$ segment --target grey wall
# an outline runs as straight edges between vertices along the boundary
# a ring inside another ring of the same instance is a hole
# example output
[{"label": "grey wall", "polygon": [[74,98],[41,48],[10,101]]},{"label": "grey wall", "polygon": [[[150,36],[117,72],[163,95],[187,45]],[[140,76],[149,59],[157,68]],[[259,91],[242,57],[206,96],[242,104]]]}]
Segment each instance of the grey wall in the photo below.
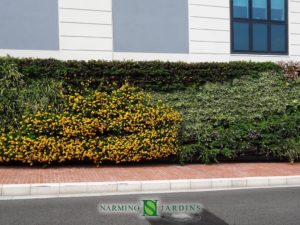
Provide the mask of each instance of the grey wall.
[{"label": "grey wall", "polygon": [[113,0],[113,21],[114,51],[119,52],[134,52],[157,53],[189,53],[188,20],[188,0]]},{"label": "grey wall", "polygon": [[59,50],[59,39],[58,16],[58,0],[0,0],[0,49],[15,49],[38,50]]}]

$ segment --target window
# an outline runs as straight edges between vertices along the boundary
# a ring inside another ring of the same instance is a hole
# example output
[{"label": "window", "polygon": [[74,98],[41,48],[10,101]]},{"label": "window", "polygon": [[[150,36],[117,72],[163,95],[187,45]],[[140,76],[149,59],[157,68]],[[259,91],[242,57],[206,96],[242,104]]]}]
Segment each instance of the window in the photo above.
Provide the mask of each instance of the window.
[{"label": "window", "polygon": [[266,20],[267,18],[267,0],[253,0],[252,3],[252,18],[255,19],[261,19]]},{"label": "window", "polygon": [[287,54],[288,50],[288,45],[287,0],[231,0],[231,49],[233,53],[276,54]]},{"label": "window", "polygon": [[249,3],[248,5],[248,0],[238,0],[233,2],[235,2],[234,6],[233,4],[234,10],[234,17],[237,18],[248,18],[248,14],[249,10],[248,9]]}]

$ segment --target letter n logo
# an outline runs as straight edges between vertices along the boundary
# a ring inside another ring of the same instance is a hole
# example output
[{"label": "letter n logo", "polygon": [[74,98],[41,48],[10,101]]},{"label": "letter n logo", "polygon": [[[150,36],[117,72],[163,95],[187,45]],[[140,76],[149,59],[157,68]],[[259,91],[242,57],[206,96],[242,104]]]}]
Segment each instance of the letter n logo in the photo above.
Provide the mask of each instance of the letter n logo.
[{"label": "letter n logo", "polygon": [[144,216],[153,217],[158,216],[157,213],[157,205],[158,201],[156,200],[143,200],[143,206]]}]

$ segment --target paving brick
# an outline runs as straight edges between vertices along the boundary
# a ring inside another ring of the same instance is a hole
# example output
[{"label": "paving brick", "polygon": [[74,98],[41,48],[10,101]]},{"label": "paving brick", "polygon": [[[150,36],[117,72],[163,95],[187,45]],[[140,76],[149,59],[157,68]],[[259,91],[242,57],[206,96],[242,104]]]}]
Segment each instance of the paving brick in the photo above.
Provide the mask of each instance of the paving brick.
[{"label": "paving brick", "polygon": [[[97,168],[93,165],[77,166],[72,166],[50,167],[46,169],[37,167],[19,166],[0,166],[0,184],[28,184],[51,183],[66,183],[97,182],[107,182],[161,180],[209,179],[210,178],[234,178],[257,177],[288,176],[293,176],[300,175],[300,163],[296,163],[292,164],[288,163],[231,163],[225,164],[206,165],[198,164],[194,164],[182,166],[175,165],[142,165],[122,166],[118,165],[104,166]],[[288,180],[291,183],[298,183],[297,178]],[[238,186],[243,185],[235,183]]]}]

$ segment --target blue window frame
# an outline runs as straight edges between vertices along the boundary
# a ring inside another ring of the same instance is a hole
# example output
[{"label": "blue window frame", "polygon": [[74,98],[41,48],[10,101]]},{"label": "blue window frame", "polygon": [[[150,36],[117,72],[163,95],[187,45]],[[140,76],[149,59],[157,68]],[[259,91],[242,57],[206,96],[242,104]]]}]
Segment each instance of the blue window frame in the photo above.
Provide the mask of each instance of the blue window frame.
[{"label": "blue window frame", "polygon": [[231,49],[232,53],[259,54],[288,54],[288,18],[287,11],[288,5],[287,0],[231,0]]}]

